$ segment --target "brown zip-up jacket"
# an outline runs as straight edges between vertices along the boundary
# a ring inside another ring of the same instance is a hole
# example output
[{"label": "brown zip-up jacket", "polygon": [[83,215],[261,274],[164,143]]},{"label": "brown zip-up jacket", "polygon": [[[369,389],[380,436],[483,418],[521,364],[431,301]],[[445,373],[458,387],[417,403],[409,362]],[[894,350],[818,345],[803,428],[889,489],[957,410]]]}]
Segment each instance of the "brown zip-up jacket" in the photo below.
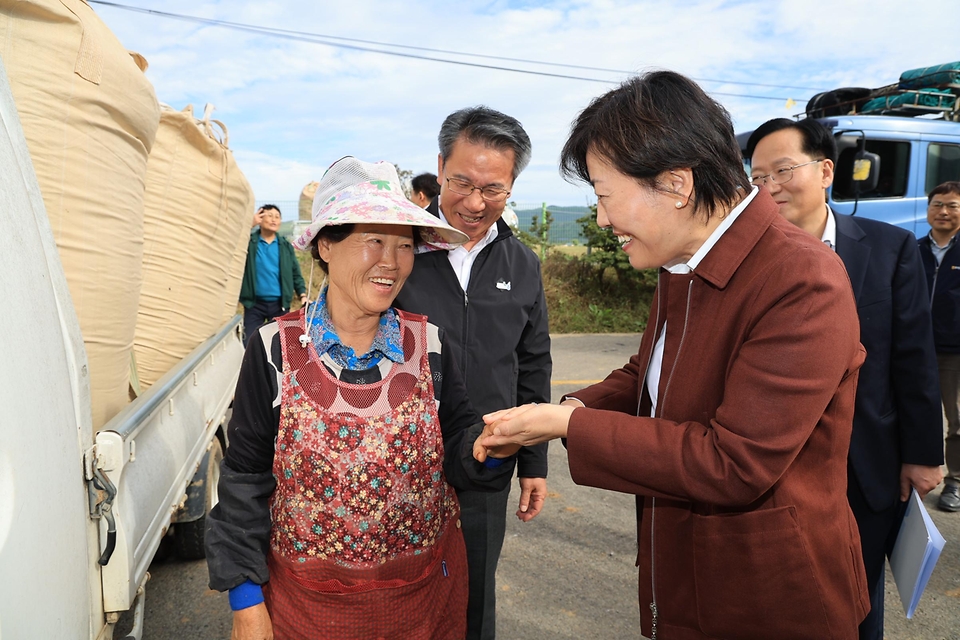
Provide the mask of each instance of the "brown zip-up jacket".
[{"label": "brown zip-up jacket", "polygon": [[[588,406],[572,412],[567,439],[570,474],[576,483],[638,495],[639,593],[642,632],[662,640],[727,639],[853,638],[870,607],[857,527],[846,498],[847,465],[858,370],[864,358],[852,288],[841,260],[824,244],[783,219],[771,197],[762,189],[692,273],[676,275],[663,271],[638,354],[602,382],[570,395]],[[667,329],[655,418],[643,385],[655,340],[666,320]]]}]

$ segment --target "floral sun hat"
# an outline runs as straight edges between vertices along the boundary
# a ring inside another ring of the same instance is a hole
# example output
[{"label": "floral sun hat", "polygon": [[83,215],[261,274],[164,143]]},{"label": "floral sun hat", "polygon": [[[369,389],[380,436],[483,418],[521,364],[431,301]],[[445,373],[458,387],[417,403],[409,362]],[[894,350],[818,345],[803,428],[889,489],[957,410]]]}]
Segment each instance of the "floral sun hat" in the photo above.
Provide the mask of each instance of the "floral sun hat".
[{"label": "floral sun hat", "polygon": [[467,241],[468,237],[410,201],[404,196],[395,167],[387,162],[368,163],[347,155],[329,167],[319,182],[312,206],[312,222],[292,244],[298,249],[305,250],[324,226],[354,223],[367,224],[392,224],[418,227],[420,232],[419,250],[451,250]]}]

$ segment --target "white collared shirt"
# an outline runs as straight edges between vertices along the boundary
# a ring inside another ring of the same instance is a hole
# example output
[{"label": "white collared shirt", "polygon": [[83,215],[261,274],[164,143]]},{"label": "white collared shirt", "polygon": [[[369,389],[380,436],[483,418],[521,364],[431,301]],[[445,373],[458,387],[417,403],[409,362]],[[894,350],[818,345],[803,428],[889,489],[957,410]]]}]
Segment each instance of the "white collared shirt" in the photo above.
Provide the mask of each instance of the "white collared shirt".
[{"label": "white collared shirt", "polygon": [[[448,259],[464,292],[467,291],[473,265],[481,250],[495,240],[498,234],[498,226],[495,222],[488,230],[485,236],[481,239],[469,250],[465,249],[462,245],[448,252]],[[443,222],[450,224],[442,210],[438,198],[438,211]]]},{"label": "white collared shirt", "polygon": [[[732,225],[736,219],[749,204],[760,190],[755,185],[749,194],[733,209],[687,262],[666,268],[671,274],[682,274],[691,273],[702,261],[723,235]],[[659,388],[667,327],[665,322],[659,337],[654,347],[650,363],[646,376],[647,391],[651,399],[651,417],[656,415]]]},{"label": "white collared shirt", "polygon": [[836,219],[831,209],[827,206],[827,219],[824,231],[822,235],[821,240],[836,253],[837,234],[836,229]]},{"label": "white collared shirt", "polygon": [[928,235],[931,245],[930,244],[931,251],[935,259],[938,266],[939,267],[946,252],[953,246],[956,241],[958,234],[953,235],[944,246],[940,246],[934,238],[931,230]]}]

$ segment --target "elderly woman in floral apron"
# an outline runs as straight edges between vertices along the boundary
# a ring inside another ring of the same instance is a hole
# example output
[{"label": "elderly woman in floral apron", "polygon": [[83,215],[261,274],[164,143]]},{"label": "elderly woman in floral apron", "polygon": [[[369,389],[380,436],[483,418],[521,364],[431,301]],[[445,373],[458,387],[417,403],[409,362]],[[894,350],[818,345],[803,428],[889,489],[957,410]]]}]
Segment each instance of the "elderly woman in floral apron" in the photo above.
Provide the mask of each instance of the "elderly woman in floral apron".
[{"label": "elderly woman in floral apron", "polygon": [[219,488],[220,502],[210,515],[206,541],[211,588],[229,591],[234,615],[233,638],[344,638],[463,639],[467,598],[466,561],[454,488],[500,490],[511,480],[514,458],[475,461],[472,450],[483,426],[467,400],[461,375],[439,329],[424,317],[392,309],[393,301],[411,270],[415,251],[453,248],[467,237],[404,199],[394,167],[387,163],[368,164],[347,156],[330,167],[322,179],[314,201],[313,222],[294,243],[300,250],[309,246],[328,279],[315,302],[260,329],[251,339],[242,365]]}]

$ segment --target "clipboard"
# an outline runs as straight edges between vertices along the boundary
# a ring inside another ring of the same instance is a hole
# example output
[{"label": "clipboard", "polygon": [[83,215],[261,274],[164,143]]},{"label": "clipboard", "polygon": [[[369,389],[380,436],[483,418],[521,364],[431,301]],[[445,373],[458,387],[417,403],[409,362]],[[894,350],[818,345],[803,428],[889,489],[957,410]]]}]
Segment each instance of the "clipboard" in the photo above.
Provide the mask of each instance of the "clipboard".
[{"label": "clipboard", "polygon": [[895,545],[889,559],[892,572],[907,619],[911,619],[915,612],[922,594],[944,547],[945,540],[934,524],[915,489],[912,489],[910,497]]}]

